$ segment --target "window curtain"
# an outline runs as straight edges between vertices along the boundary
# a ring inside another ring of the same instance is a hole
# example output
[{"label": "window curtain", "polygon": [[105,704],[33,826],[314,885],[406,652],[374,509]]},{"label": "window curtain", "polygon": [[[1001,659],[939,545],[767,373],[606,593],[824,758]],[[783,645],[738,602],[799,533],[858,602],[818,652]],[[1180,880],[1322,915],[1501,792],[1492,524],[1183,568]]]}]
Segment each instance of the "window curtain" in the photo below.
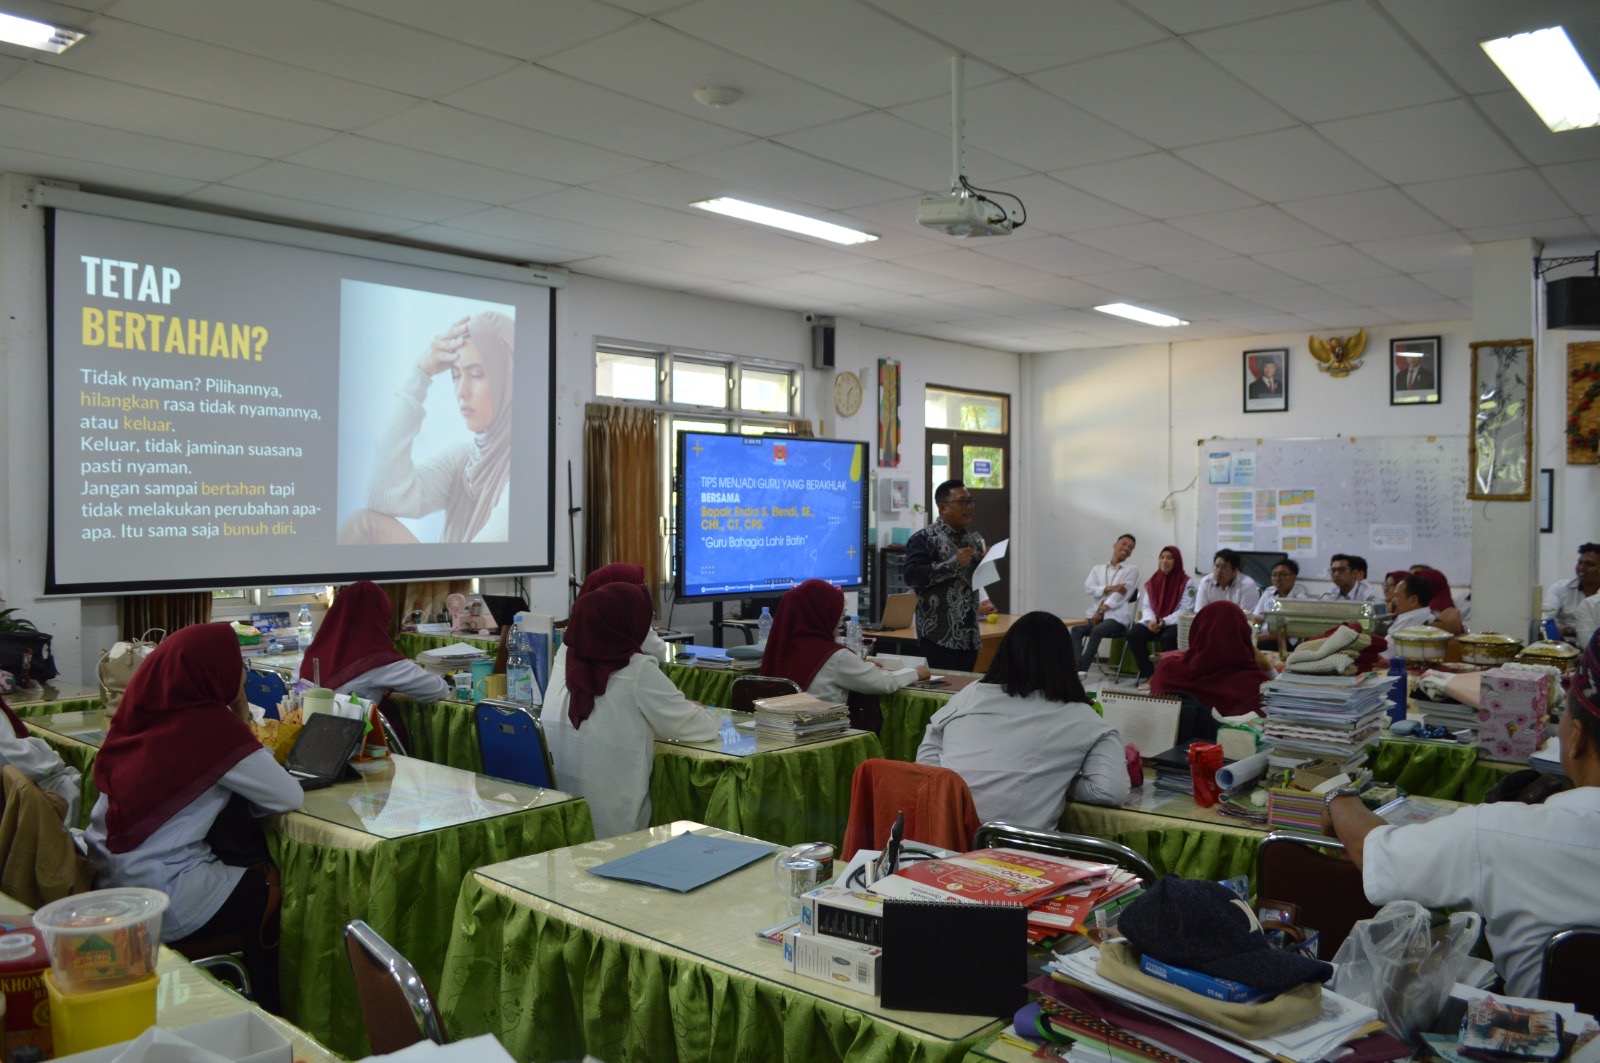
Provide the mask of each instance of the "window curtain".
[{"label": "window curtain", "polygon": [[136,639],[152,628],[163,629],[169,634],[183,627],[210,621],[212,616],[212,597],[209,591],[180,593],[121,596],[119,606],[120,633],[123,639]]},{"label": "window curtain", "polygon": [[661,469],[659,446],[659,415],[653,411],[636,407],[594,403],[586,405],[584,441],[584,573],[617,561],[643,565],[646,585],[658,614],[664,569],[660,515]]}]

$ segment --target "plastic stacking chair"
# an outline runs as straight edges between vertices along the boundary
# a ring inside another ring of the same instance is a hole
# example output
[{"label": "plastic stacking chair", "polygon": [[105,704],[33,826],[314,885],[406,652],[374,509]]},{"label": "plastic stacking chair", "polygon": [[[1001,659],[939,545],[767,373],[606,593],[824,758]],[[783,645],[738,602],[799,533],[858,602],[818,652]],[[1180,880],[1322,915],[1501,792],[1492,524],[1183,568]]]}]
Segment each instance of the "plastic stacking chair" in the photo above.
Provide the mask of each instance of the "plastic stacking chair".
[{"label": "plastic stacking chair", "polygon": [[1557,933],[1550,938],[1544,949],[1537,996],[1542,999],[1573,1003],[1581,1013],[1600,1014],[1600,980],[1595,976],[1600,967],[1600,928],[1576,928]]},{"label": "plastic stacking chair", "polygon": [[1258,844],[1256,866],[1256,891],[1258,903],[1270,900],[1298,905],[1297,924],[1320,931],[1319,954],[1323,959],[1332,957],[1358,921],[1375,916],[1378,910],[1364,895],[1361,870],[1346,857],[1344,844],[1330,838],[1290,832],[1272,832]]},{"label": "plastic stacking chair", "polygon": [[353,971],[364,1024],[373,1055],[383,1055],[398,1051],[426,1039],[438,1044],[447,1044],[448,1040],[431,994],[413,965],[362,920],[352,920],[345,928],[346,949]]},{"label": "plastic stacking chair", "polygon": [[268,718],[278,718],[278,704],[287,693],[287,686],[284,679],[276,673],[247,668],[245,674],[245,692],[249,703],[265,710]]},{"label": "plastic stacking chair", "polygon": [[556,784],[552,760],[540,720],[526,707],[513,703],[490,700],[477,703],[475,717],[484,774],[532,786],[555,788]]},{"label": "plastic stacking chair", "polygon": [[992,821],[979,826],[974,842],[975,848],[1004,847],[1112,864],[1137,875],[1148,885],[1154,882],[1158,876],[1154,868],[1146,858],[1134,850],[1118,843],[1092,836],[1014,826],[1000,821]]},{"label": "plastic stacking chair", "polygon": [[754,712],[754,701],[767,698],[802,692],[800,686],[792,680],[778,677],[744,676],[734,680],[731,688],[729,708],[734,711]]}]

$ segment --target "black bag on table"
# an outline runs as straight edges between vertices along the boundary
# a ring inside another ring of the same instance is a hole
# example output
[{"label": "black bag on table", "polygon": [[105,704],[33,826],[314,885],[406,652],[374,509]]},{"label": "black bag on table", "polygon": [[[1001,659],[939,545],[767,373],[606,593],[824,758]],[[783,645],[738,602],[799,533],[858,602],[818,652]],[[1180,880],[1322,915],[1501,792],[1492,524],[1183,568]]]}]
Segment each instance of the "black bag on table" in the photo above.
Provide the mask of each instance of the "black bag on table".
[{"label": "black bag on table", "polygon": [[51,649],[52,636],[35,630],[0,631],[0,669],[37,682],[48,682],[59,674]]}]

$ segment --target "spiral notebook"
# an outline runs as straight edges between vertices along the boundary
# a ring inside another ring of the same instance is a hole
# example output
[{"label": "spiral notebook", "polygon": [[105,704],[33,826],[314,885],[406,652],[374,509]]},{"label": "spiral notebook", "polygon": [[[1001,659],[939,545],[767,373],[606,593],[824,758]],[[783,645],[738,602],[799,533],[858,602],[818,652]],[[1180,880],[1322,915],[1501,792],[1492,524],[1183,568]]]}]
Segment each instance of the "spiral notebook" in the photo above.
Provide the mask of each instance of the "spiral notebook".
[{"label": "spiral notebook", "polygon": [[1131,690],[1107,689],[1100,692],[1098,699],[1104,721],[1117,728],[1124,742],[1133,744],[1145,758],[1171,749],[1177,745],[1181,717],[1182,699],[1176,696],[1156,695]]},{"label": "spiral notebook", "polygon": [[888,900],[883,905],[883,946],[881,1004],[883,1008],[1010,1018],[1027,1000],[1027,909],[1017,904],[923,902]]}]

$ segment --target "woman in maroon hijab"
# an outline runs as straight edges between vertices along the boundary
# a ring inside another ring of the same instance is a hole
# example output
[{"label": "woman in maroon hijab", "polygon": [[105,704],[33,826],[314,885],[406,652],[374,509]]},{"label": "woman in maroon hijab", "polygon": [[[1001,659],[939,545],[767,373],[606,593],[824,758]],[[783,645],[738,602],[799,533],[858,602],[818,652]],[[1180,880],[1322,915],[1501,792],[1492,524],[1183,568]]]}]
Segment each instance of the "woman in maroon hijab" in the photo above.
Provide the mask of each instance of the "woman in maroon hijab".
[{"label": "woman in maroon hijab", "polygon": [[1150,688],[1152,693],[1190,695],[1208,712],[1213,709],[1226,716],[1241,715],[1259,710],[1262,704],[1261,687],[1274,673],[1254,647],[1249,621],[1240,606],[1228,601],[1215,601],[1200,609],[1190,629],[1188,650],[1164,655],[1156,666]]},{"label": "woman in maroon hijab", "polygon": [[379,701],[390,691],[427,704],[448,699],[452,690],[442,677],[428,672],[397,650],[388,632],[393,608],[385,592],[374,582],[363,580],[340,589],[303,657],[299,678],[344,693],[356,694],[368,701]]},{"label": "woman in maroon hijab", "polygon": [[1140,604],[1141,611],[1140,622],[1129,629],[1127,637],[1128,645],[1136,660],[1139,680],[1149,679],[1153,671],[1150,646],[1152,642],[1163,652],[1175,650],[1176,646],[1179,613],[1187,606],[1192,608],[1193,590],[1190,578],[1185,571],[1181,552],[1177,546],[1169,545],[1160,551],[1157,572],[1146,581]]},{"label": "woman in maroon hijab", "polygon": [[812,578],[782,595],[762,659],[761,675],[789,679],[814,696],[827,701],[845,701],[849,693],[876,695],[888,694],[930,675],[926,666],[887,671],[859,657],[833,639],[844,609],[844,593],[835,585]]},{"label": "woman in maroon hijab", "polygon": [[649,791],[655,740],[708,741],[719,735],[718,719],[684,696],[663,673],[657,659],[640,651],[653,614],[647,591],[640,584],[617,582],[581,593],[572,607],[562,667],[552,671],[541,715],[550,749],[558,788],[588,800],[597,839],[639,830],[649,825],[651,810]]},{"label": "woman in maroon hijab", "polygon": [[244,670],[236,638],[229,625],[214,623],[186,627],[165,638],[133,675],[94,764],[94,779],[100,793],[84,836],[98,886],[138,886],[162,890],[172,900],[162,919],[162,941],[181,945],[184,939],[240,934],[257,1002],[272,1011],[278,1011],[276,871],[269,863],[247,867],[225,864],[212,848],[213,826],[234,796],[245,799],[257,816],[292,811],[302,806],[302,789],[250,732],[244,692]]},{"label": "woman in maroon hijab", "polygon": [[1454,602],[1447,577],[1437,569],[1421,565],[1411,567],[1411,573],[1423,576],[1429,583],[1434,595],[1424,604],[1434,613],[1431,625],[1458,635],[1465,633],[1462,614]]}]

